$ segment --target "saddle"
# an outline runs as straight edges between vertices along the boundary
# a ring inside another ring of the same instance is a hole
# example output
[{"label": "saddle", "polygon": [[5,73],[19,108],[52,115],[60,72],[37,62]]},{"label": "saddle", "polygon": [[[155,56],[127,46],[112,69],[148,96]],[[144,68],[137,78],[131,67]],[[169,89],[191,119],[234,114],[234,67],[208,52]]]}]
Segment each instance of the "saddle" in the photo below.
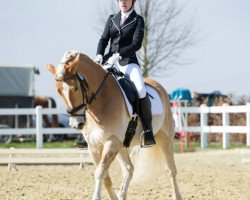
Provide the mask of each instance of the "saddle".
[{"label": "saddle", "polygon": [[133,116],[129,123],[126,131],[124,143],[123,142],[124,147],[128,148],[136,132],[137,123],[138,119],[138,115],[136,115],[139,111],[139,96],[137,92],[136,88],[133,82],[127,78],[124,74],[115,70],[111,68],[111,70],[114,70],[111,73],[113,74],[122,90],[127,98],[127,99],[132,107]]},{"label": "saddle", "polygon": [[122,89],[126,96],[133,109],[133,114],[138,114],[139,108],[138,110],[139,104],[139,96],[138,94],[135,86],[134,83],[125,76],[124,75],[122,76],[117,77],[117,80]]},{"label": "saddle", "polygon": [[[134,135],[135,135],[137,124],[139,112],[139,96],[137,92],[136,88],[133,82],[128,79],[123,73],[119,72],[114,68],[108,68],[109,73],[113,75],[117,81],[120,87],[124,97],[128,111],[128,112],[131,117],[131,119],[128,125],[126,132],[124,143],[124,147],[129,147],[130,143],[132,140]],[[151,106],[152,115],[157,115],[162,114],[163,110],[163,105],[160,98],[159,94],[149,85],[145,83],[147,94],[150,96]]]}]

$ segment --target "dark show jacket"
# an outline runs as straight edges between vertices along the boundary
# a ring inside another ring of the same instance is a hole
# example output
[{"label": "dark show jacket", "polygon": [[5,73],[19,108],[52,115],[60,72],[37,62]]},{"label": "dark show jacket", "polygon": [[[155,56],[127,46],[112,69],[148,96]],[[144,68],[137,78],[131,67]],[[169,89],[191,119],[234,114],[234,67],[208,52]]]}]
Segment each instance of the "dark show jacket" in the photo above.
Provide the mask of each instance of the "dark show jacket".
[{"label": "dark show jacket", "polygon": [[106,48],[110,39],[111,39],[110,44],[109,52],[103,58],[103,64],[115,53],[119,53],[122,58],[118,63],[123,66],[131,63],[135,63],[139,65],[136,55],[136,51],[137,51],[141,48],[144,34],[144,22],[143,18],[134,11],[133,11],[121,26],[120,25],[121,16],[121,12],[118,13],[109,17],[106,23],[104,31],[98,44],[97,53],[103,56]]}]

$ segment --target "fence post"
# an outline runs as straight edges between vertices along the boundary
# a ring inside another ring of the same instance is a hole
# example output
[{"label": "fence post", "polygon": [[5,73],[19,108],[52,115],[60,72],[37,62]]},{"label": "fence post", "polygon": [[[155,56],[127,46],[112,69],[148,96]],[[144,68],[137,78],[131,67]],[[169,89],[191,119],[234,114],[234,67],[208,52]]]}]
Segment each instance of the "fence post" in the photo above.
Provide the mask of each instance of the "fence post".
[{"label": "fence post", "polygon": [[250,146],[250,102],[247,103],[246,119],[247,132],[246,135],[246,143],[249,148]]},{"label": "fence post", "polygon": [[42,117],[42,108],[41,106],[37,106],[36,109],[36,147],[37,149],[42,148],[43,148],[43,140],[42,125],[43,122]]},{"label": "fence post", "polygon": [[[222,124],[224,129],[228,126],[230,125],[229,114],[226,110],[227,110],[227,108],[228,104],[224,103],[223,106],[222,120]],[[229,148],[230,140],[230,134],[225,130],[223,130],[223,149],[225,149]]]},{"label": "fence post", "polygon": [[207,125],[207,113],[205,112],[205,108],[206,108],[208,107],[204,104],[203,103],[200,107],[200,118],[201,134],[201,148],[204,149],[202,148],[207,148],[208,144],[207,142],[208,138],[207,137],[207,133],[205,131],[204,127],[208,126]]}]

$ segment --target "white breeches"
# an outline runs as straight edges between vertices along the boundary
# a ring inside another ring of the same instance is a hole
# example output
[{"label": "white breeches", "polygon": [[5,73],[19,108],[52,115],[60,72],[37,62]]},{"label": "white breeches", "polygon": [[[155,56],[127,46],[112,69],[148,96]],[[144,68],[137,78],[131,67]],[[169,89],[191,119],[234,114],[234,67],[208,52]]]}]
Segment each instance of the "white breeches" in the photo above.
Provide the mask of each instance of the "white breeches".
[{"label": "white breeches", "polygon": [[[114,67],[119,69],[120,73],[121,72],[129,78],[134,84],[136,88],[140,99],[145,97],[146,95],[146,90],[142,75],[142,72],[140,68],[137,64],[133,63],[123,66],[119,65],[119,63],[117,63]],[[103,68],[106,69],[110,67],[110,65],[104,65]]]},{"label": "white breeches", "polygon": [[145,97],[146,95],[146,90],[142,75],[142,72],[140,68],[137,64],[133,63],[123,66],[120,65],[118,63],[117,66],[121,72],[127,76],[134,84],[136,88],[140,99]]}]

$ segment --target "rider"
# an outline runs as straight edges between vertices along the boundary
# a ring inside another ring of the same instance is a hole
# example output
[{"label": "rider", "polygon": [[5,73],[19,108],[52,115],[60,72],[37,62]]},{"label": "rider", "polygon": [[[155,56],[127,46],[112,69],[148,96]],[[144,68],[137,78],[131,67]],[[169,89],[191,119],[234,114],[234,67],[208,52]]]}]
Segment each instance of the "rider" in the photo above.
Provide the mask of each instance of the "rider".
[{"label": "rider", "polygon": [[[141,48],[144,35],[144,19],[134,11],[134,4],[136,0],[117,0],[119,4],[120,12],[116,14],[110,16],[107,21],[104,31],[98,44],[97,53],[95,61],[100,64],[104,64],[103,68],[115,67],[119,71],[126,75],[134,84],[137,90],[139,97],[139,115],[143,126],[144,132],[141,134],[144,134],[144,146],[146,147],[151,146],[156,144],[153,134],[152,125],[152,121],[151,104],[148,95],[146,95],[146,91],[145,86],[143,79],[141,70],[136,56],[136,52]],[[105,56],[104,53],[106,48],[108,44],[109,40],[111,40],[110,45],[109,51]]]}]

